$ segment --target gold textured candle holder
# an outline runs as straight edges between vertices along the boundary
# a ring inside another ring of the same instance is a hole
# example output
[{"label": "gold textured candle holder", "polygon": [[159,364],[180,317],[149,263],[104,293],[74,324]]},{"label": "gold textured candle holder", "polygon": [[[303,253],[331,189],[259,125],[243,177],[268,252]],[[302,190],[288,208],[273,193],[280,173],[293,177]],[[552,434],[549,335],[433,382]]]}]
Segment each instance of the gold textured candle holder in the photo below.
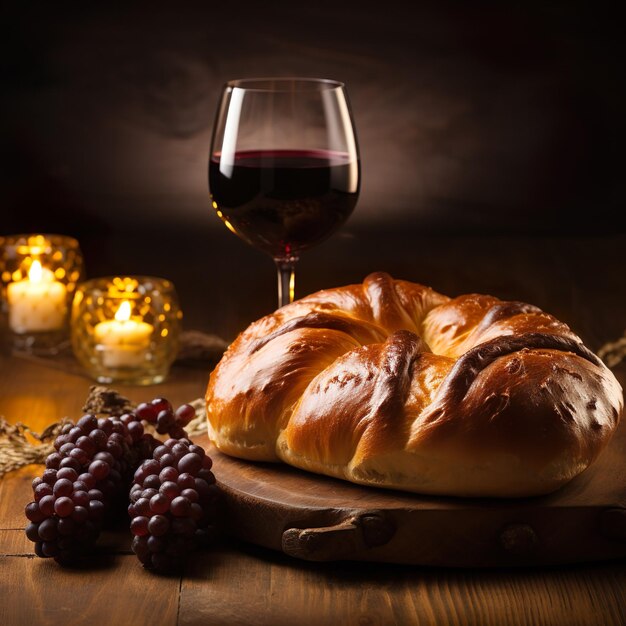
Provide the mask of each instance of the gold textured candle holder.
[{"label": "gold textured candle holder", "polygon": [[77,240],[67,236],[51,234],[20,234],[0,237],[0,278],[1,324],[6,330],[13,348],[36,353],[53,353],[69,335],[69,311],[77,284],[83,277],[83,259]]},{"label": "gold textured candle holder", "polygon": [[102,383],[117,382],[142,385],[156,384],[165,380],[178,351],[182,315],[174,287],[170,281],[160,278],[137,276],[107,277],[90,280],[78,286],[72,308],[71,334],[73,351],[78,360],[93,378]]}]

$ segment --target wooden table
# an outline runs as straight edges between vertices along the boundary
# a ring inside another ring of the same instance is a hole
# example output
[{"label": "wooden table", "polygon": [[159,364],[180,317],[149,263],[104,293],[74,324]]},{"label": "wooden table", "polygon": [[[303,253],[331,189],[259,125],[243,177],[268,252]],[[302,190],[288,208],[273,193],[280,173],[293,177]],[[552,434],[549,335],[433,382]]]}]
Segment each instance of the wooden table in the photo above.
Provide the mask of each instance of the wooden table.
[{"label": "wooden table", "polygon": [[[159,577],[144,570],[130,550],[129,532],[123,527],[100,538],[100,551],[88,568],[63,570],[53,561],[33,558],[32,545],[24,536],[24,505],[31,500],[30,480],[42,470],[40,465],[13,472],[0,482],[0,626],[63,624],[159,625],[185,624],[330,625],[418,624],[491,625],[516,624],[611,625],[626,624],[626,570],[624,561],[535,569],[461,570],[355,563],[309,563],[225,538],[212,551],[197,556],[186,568],[183,576]],[[417,241],[396,232],[393,239],[374,238],[334,239],[303,258],[301,293],[325,286],[354,282],[373,269],[385,269],[398,277],[422,281],[452,296],[472,290],[535,303],[570,324],[595,351],[605,341],[616,339],[625,327],[623,288],[626,236],[587,238],[423,238]],[[38,431],[64,416],[79,417],[91,382],[85,378],[9,356],[0,357],[0,414],[12,421],[23,421]],[[232,291],[232,272],[212,276],[213,292],[220,294],[219,312],[203,300],[209,294],[184,285],[185,272],[170,268],[173,280],[189,298],[184,298],[187,324],[229,337],[272,303],[264,301],[260,277],[250,255],[240,266],[246,272],[244,293]],[[162,394],[177,404],[202,396],[208,376],[206,370],[175,367],[167,384],[148,388],[123,387],[119,390],[137,402]],[[615,370],[622,385],[626,387],[626,365]],[[223,259],[236,260],[238,255],[224,254]],[[367,253],[375,244],[376,258]]]},{"label": "wooden table", "polygon": [[[63,569],[53,561],[34,558],[31,544],[24,536],[23,506],[31,499],[30,481],[41,471],[41,466],[31,466],[8,475],[0,484],[0,625],[7,626],[26,624],[190,625],[195,624],[319,625],[328,624],[470,624],[491,625],[514,624],[626,624],[626,572],[623,562],[599,563],[541,569],[455,570],[357,563],[310,563],[224,538],[212,551],[197,555],[181,576],[161,577],[144,570],[129,549],[129,532],[123,527],[100,538],[100,551],[87,568]],[[90,383],[87,379],[16,357],[0,357],[0,412],[10,420],[28,422],[36,431],[63,416],[79,417]],[[202,395],[207,376],[203,370],[176,367],[168,383],[154,388],[120,387],[135,402],[161,394],[178,404]]]}]

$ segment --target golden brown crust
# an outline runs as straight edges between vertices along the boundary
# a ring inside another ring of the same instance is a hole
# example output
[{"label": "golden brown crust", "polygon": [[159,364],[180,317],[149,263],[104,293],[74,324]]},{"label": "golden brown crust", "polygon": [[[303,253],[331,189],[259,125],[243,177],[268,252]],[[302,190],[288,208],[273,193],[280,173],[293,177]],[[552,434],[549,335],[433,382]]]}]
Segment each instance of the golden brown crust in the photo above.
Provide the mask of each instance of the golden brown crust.
[{"label": "golden brown crust", "polygon": [[566,325],[532,305],[473,294],[450,299],[427,288],[379,273],[368,276],[363,284],[322,291],[287,306],[251,325],[231,346],[211,376],[206,396],[210,435],[219,450],[251,460],[281,460],[301,468],[365,484],[434,494],[469,496],[528,496],[552,491],[585,469],[607,444],[622,414],[622,391],[614,376]]}]

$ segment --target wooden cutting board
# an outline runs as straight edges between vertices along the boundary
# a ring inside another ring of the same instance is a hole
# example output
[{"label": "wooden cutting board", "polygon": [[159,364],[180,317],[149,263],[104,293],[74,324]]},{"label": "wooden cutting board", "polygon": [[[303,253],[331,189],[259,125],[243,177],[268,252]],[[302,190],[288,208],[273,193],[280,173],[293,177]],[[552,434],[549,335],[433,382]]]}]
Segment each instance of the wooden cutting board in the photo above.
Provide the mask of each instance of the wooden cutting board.
[{"label": "wooden cutting board", "polygon": [[610,445],[590,468],[559,491],[547,496],[519,499],[480,499],[440,498],[359,486],[343,481],[305,472],[283,464],[253,463],[225,456],[203,440],[214,460],[214,472],[223,491],[228,533],[237,537],[302,559],[318,561],[357,560],[443,566],[476,567],[551,564],[614,559],[626,556],[626,423],[622,423]]}]

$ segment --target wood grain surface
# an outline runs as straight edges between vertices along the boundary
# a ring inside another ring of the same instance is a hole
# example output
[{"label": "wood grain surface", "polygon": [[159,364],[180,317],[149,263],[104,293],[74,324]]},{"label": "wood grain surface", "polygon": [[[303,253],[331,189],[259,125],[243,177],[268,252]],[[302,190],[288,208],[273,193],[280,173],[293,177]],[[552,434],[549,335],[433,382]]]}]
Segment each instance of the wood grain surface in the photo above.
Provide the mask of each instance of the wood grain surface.
[{"label": "wood grain surface", "polygon": [[[314,563],[297,560],[280,553],[224,537],[212,551],[195,556],[180,576],[160,577],[144,571],[130,551],[128,533],[122,528],[100,538],[98,553],[87,568],[63,570],[54,562],[33,557],[31,543],[24,538],[22,508],[31,499],[30,481],[42,468],[32,466],[10,474],[0,482],[0,621],[3,626],[74,624],[107,625],[131,624],[161,625],[302,625],[451,624],[455,625],[550,624],[576,625],[596,624],[619,625],[626,623],[626,573],[623,560],[615,563],[536,568],[476,570],[365,563]],[[15,358],[1,359],[0,412],[14,421],[19,417],[39,429],[63,415],[79,415],[89,383],[84,379]],[[202,371],[179,369],[167,384],[151,389],[125,388],[121,390],[137,401],[160,393],[180,402],[197,397],[204,387],[205,375]]]},{"label": "wood grain surface", "polygon": [[[30,481],[42,467],[27,467],[0,480],[0,626],[73,624],[226,625],[238,624],[281,625],[319,625],[432,624],[475,625],[538,624],[572,626],[592,624],[616,626],[626,624],[626,561],[525,568],[463,569],[356,562],[317,563],[297,560],[282,553],[224,537],[212,551],[194,556],[181,576],[159,577],[144,571],[129,550],[129,533],[123,528],[105,534],[100,540],[98,553],[88,567],[68,570],[32,556],[31,545],[22,535],[24,506],[31,498]],[[460,293],[459,284],[501,286],[490,292],[535,302],[571,324],[595,350],[602,341],[619,336],[625,326],[623,300],[611,287],[617,275],[615,265],[589,266],[588,247],[581,243],[565,255],[550,247],[526,257],[527,248],[512,248],[508,257],[506,241],[494,244],[506,263],[506,278],[501,267],[471,256],[467,267],[446,259],[443,250],[427,269],[436,280],[429,281],[443,292]],[[24,421],[37,431],[64,416],[79,417],[91,381],[62,371],[5,356],[0,358],[0,413],[13,422]],[[166,384],[150,388],[120,387],[121,391],[137,402],[163,394],[177,404],[203,395],[208,372],[176,367]],[[615,370],[623,386],[626,381],[626,369],[623,365]],[[398,257],[395,263],[409,268],[411,259]],[[621,257],[613,250],[609,256],[617,263]],[[237,320],[229,322],[232,327],[246,325]]]}]

